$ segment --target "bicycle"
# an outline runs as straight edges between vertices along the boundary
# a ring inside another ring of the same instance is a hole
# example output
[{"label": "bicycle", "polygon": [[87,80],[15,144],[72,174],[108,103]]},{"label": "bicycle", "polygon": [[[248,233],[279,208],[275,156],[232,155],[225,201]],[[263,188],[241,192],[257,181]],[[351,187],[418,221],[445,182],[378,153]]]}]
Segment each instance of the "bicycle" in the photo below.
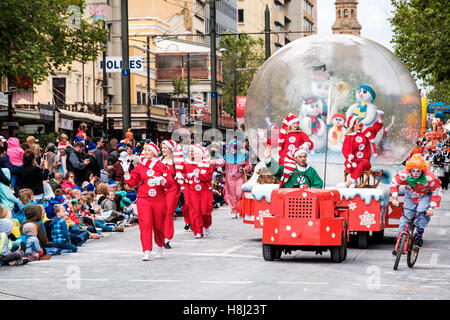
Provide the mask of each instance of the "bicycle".
[{"label": "bicycle", "polygon": [[407,253],[407,264],[409,268],[413,267],[417,259],[420,249],[420,247],[416,244],[416,240],[414,236],[414,227],[415,229],[414,221],[421,215],[427,213],[424,211],[418,212],[417,216],[408,217],[404,214],[404,210],[412,211],[416,211],[407,208],[401,207],[403,211],[402,215],[407,219],[404,230],[399,234],[397,240],[393,253],[396,257],[393,269],[397,270],[402,255]]}]

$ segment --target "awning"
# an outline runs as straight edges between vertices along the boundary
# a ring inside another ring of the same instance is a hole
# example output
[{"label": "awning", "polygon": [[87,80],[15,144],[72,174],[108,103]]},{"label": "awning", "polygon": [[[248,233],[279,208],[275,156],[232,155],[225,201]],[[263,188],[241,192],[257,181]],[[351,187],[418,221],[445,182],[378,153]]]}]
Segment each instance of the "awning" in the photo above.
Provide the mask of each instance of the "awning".
[{"label": "awning", "polygon": [[58,109],[59,112],[64,116],[69,117],[76,120],[81,120],[92,123],[92,122],[99,123],[103,123],[103,117],[94,114],[70,111],[62,109]]}]

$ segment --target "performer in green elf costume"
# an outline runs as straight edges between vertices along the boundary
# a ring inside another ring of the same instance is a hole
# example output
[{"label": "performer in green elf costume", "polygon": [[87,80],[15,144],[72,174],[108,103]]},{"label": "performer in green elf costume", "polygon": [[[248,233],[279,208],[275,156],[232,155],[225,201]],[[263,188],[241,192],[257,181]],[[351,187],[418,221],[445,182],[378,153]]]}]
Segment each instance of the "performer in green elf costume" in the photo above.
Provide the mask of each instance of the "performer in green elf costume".
[{"label": "performer in green elf costume", "polygon": [[297,148],[289,152],[288,153],[285,159],[284,165],[280,165],[276,160],[271,157],[271,147],[268,143],[265,150],[264,159],[265,164],[280,181],[280,188],[291,188],[302,187],[303,185],[307,185],[311,188],[316,188],[320,189],[323,188],[323,181],[318,174],[315,169],[307,164],[307,153],[305,149],[301,148]]}]

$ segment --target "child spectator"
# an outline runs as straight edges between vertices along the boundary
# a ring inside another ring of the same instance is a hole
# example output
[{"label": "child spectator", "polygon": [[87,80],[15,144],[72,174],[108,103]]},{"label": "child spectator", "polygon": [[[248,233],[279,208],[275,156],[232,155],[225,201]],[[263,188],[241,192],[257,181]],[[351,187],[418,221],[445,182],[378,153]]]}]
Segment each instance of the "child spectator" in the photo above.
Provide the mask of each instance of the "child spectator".
[{"label": "child spectator", "polygon": [[105,220],[109,222],[116,223],[123,220],[124,218],[122,213],[118,211],[117,212],[117,207],[115,199],[116,199],[116,195],[114,191],[110,190],[109,190],[107,194],[107,197],[100,203],[101,209],[101,213]]},{"label": "child spectator", "polygon": [[63,217],[67,216],[66,211],[64,206],[56,204],[54,207],[54,211],[56,216],[50,224],[51,228],[51,233],[54,246],[58,248],[65,249],[70,252],[77,252],[78,248],[74,245],[71,242],[70,234],[67,225],[66,221]]},{"label": "child spectator", "polygon": [[43,210],[41,206],[34,204],[30,204],[26,207],[25,212],[26,220],[21,224],[20,229],[21,234],[23,234],[23,226],[27,223],[32,223],[36,226],[37,230],[37,238],[38,236],[40,247],[45,249],[47,245],[47,238],[45,228],[42,219],[43,214]]},{"label": "child spectator", "polygon": [[23,225],[23,234],[22,236],[26,247],[24,256],[31,261],[38,260],[46,260],[50,259],[51,255],[44,255],[44,252],[40,245],[37,237],[38,231],[34,223],[28,222]]},{"label": "child spectator", "polygon": [[15,251],[12,251],[13,245],[12,241],[8,238],[11,233],[13,228],[13,223],[11,219],[0,219],[0,265],[12,265],[10,266],[21,265],[27,263],[29,259],[23,259],[23,255],[24,255],[23,251],[19,249]]},{"label": "child spectator", "polygon": [[33,204],[37,205],[37,204],[34,200],[34,194],[32,190],[27,188],[26,188],[19,190],[19,200],[21,204],[21,208],[18,212],[14,213],[13,214],[13,219],[18,219],[19,223],[23,223],[26,219],[25,214],[25,210],[27,206]]},{"label": "child spectator", "polygon": [[65,178],[61,185],[61,188],[64,190],[69,189],[67,188],[71,189],[75,187],[76,187],[75,180],[74,182],[75,177],[74,173],[70,171],[65,175]]}]

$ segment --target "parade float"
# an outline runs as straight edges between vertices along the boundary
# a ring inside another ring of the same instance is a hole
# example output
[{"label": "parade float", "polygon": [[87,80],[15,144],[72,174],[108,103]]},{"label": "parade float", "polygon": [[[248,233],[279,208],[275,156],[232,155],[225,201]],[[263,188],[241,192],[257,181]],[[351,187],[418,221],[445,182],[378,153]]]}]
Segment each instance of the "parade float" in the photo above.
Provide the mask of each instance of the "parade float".
[{"label": "parade float", "polygon": [[[417,140],[421,126],[422,111],[420,95],[414,80],[407,68],[387,49],[374,41],[351,35],[312,35],[292,42],[276,52],[268,59],[255,76],[248,91],[245,113],[246,134],[252,150],[262,159],[266,143],[272,144],[272,159],[278,159],[277,137],[284,118],[291,112],[300,118],[300,127],[314,143],[314,148],[308,151],[308,165],[313,166],[324,181],[324,189],[279,189],[279,183],[269,173],[263,162],[258,163],[251,178],[242,186],[243,195],[239,204],[239,212],[245,223],[263,231],[263,255],[270,258],[280,258],[281,251],[288,253],[294,248],[306,249],[305,245],[309,242],[310,248],[320,252],[320,241],[324,235],[322,227],[331,228],[331,224],[322,224],[322,219],[344,219],[341,229],[332,232],[335,236],[333,244],[323,242],[323,248],[330,249],[333,259],[342,261],[344,253],[333,251],[330,246],[346,247],[341,238],[345,238],[345,231],[356,235],[359,248],[367,248],[370,232],[375,239],[382,239],[386,228],[397,228],[401,211],[391,205],[389,187],[392,177],[403,167],[402,163],[407,159]],[[351,114],[357,115],[362,123],[367,127],[376,122],[384,112],[384,126],[372,140],[375,150],[371,159],[372,169],[364,173],[356,188],[336,188],[337,184],[345,180],[344,158],[342,154],[342,142],[345,131],[341,123]],[[288,203],[300,199],[310,199],[316,203],[314,211],[306,215],[287,214]],[[348,216],[336,213],[339,208],[347,212]],[[279,192],[286,196],[281,201]],[[325,194],[334,193],[329,199]],[[312,229],[311,224],[321,226]],[[274,235],[274,225],[278,233]],[[317,242],[311,241],[314,236]]]}]

